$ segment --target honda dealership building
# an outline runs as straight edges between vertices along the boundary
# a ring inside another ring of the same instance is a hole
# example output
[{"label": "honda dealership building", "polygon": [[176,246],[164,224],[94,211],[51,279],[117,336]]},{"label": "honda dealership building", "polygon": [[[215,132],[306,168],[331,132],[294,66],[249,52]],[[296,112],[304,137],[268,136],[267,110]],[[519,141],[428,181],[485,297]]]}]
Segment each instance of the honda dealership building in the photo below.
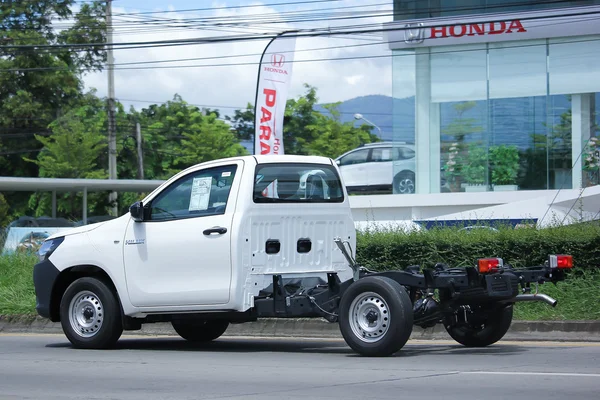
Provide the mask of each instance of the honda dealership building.
[{"label": "honda dealership building", "polygon": [[599,169],[600,125],[600,0],[577,1],[470,0],[394,0],[394,22],[385,26],[388,45],[393,54],[394,142],[414,141],[416,149],[415,195],[363,196],[354,200],[357,215],[367,210],[370,203],[376,220],[390,220],[521,219],[539,220],[552,216],[564,220],[570,218],[589,218],[600,213]]}]

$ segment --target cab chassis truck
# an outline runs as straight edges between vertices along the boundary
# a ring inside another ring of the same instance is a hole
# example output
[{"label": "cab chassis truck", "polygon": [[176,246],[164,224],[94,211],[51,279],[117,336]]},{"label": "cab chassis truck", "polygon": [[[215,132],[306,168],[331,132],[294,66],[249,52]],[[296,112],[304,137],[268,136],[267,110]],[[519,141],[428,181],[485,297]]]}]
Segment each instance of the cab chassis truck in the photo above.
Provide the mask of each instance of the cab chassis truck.
[{"label": "cab chassis truck", "polygon": [[223,335],[230,324],[249,322],[264,318],[322,318],[331,323],[337,323],[345,343],[362,356],[388,356],[400,351],[409,339],[414,326],[425,328],[441,323],[453,339],[464,346],[479,347],[491,345],[501,339],[510,328],[515,302],[542,301],[554,307],[558,302],[537,290],[539,284],[564,280],[573,263],[571,255],[549,255],[543,265],[515,269],[501,258],[483,258],[467,268],[455,268],[439,263],[429,269],[414,265],[378,273],[360,266],[355,259],[356,234],[348,197],[335,162],[329,158],[309,156],[257,156],[230,157],[196,165],[176,174],[143,199],[133,204],[128,213],[112,220],[55,233],[44,242],[39,251],[33,277],[39,314],[62,325],[65,335],[76,348],[107,348],[114,345],[124,330],[138,330],[145,323],[170,322],[180,337],[193,342],[209,342]]}]

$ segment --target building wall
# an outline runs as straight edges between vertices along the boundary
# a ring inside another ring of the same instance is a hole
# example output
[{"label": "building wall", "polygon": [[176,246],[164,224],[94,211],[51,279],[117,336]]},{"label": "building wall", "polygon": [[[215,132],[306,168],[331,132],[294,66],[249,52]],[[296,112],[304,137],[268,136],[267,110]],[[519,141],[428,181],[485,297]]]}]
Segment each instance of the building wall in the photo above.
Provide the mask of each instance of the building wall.
[{"label": "building wall", "polygon": [[[599,159],[595,154],[595,141],[600,129],[600,31],[590,34],[597,28],[600,8],[592,9],[568,20],[557,18],[556,10],[550,19],[535,21],[540,16],[526,13],[541,8],[596,4],[600,1],[559,2],[487,1],[395,1],[399,16],[421,19],[429,6],[429,17],[447,17],[458,11],[456,4],[463,6],[471,5],[470,13],[526,10],[510,15],[516,22],[488,24],[483,19],[473,28],[460,16],[453,19],[436,20],[424,19],[418,22],[432,25],[430,37],[424,40],[423,28],[417,28],[415,46],[411,45],[409,36],[404,35],[402,45],[390,42],[393,53],[393,96],[401,101],[394,101],[394,141],[410,140],[416,142],[416,192],[421,194],[447,192],[518,190],[574,189],[599,184]],[[533,26],[548,37],[532,37]],[[414,124],[405,124],[406,117],[414,119]],[[486,29],[478,35],[474,28]],[[573,34],[581,27],[582,35]],[[439,45],[443,41],[450,41],[448,45]]]},{"label": "building wall", "polygon": [[394,0],[394,20],[406,20],[442,17],[451,17],[478,14],[489,14],[505,12],[533,11],[535,10],[558,9],[568,7],[600,5],[600,0],[567,0],[563,1],[553,0]]}]

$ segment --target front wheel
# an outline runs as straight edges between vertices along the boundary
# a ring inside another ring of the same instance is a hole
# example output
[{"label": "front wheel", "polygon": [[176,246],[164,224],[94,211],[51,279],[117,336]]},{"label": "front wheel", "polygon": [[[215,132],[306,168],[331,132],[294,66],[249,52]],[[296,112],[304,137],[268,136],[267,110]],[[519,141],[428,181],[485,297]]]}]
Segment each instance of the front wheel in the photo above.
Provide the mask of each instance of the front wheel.
[{"label": "front wheel", "polygon": [[411,301],[405,289],[395,281],[387,277],[375,276],[360,279],[352,284],[342,296],[339,309],[339,324],[341,333],[348,345],[355,351],[364,356],[378,357],[391,355],[400,350],[407,342],[412,331],[413,321],[413,313]]},{"label": "front wheel", "polygon": [[464,310],[463,308],[457,312],[466,314],[466,320],[456,323],[444,325],[450,336],[456,341],[461,344],[468,347],[483,347],[488,346],[502,339],[508,331],[511,325],[513,316],[513,305],[503,307],[498,307],[489,309],[477,308]]},{"label": "front wheel", "polygon": [[173,320],[172,325],[175,331],[184,339],[191,342],[208,342],[216,339],[221,336],[225,332],[229,325],[229,322],[224,320]]},{"label": "front wheel", "polygon": [[76,348],[93,349],[102,349],[111,347],[117,342],[123,331],[121,308],[114,292],[103,280],[90,277],[84,277],[76,280],[68,287],[62,297],[60,307],[61,326],[68,339]]}]

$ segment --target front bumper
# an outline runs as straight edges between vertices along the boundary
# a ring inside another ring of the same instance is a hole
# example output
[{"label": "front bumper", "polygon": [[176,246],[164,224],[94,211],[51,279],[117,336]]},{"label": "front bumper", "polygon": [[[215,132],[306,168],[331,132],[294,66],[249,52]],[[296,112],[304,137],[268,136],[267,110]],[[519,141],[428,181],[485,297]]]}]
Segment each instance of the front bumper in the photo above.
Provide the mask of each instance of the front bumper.
[{"label": "front bumper", "polygon": [[51,318],[51,306],[52,292],[59,274],[59,271],[47,258],[34,266],[33,273],[33,280],[36,298],[36,310],[39,315],[45,318]]}]

